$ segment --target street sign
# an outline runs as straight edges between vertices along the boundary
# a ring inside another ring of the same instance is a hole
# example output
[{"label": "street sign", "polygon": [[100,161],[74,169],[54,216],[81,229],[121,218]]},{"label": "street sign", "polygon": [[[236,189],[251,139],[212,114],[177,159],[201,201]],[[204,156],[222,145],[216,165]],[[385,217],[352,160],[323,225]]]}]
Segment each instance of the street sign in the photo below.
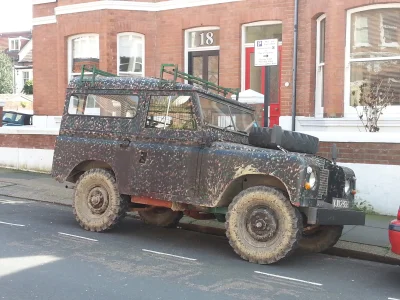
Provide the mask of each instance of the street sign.
[{"label": "street sign", "polygon": [[255,42],[254,59],[254,65],[257,66],[274,66],[278,65],[278,39],[268,39],[266,40],[256,40]]}]

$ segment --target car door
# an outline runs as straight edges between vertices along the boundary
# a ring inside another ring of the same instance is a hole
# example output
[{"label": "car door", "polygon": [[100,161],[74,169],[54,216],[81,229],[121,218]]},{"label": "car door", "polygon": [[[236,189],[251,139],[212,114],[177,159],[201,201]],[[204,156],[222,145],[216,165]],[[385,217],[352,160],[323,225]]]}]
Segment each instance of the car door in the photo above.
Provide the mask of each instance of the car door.
[{"label": "car door", "polygon": [[178,92],[154,92],[147,95],[147,103],[145,117],[142,121],[143,127],[136,143],[136,148],[139,153],[139,163],[136,169],[134,178],[136,191],[138,195],[155,195],[159,197],[169,195],[189,199],[197,194],[198,165],[199,153],[202,146],[203,134],[199,129],[200,119],[196,103],[196,96],[192,93],[180,91]]},{"label": "car door", "polygon": [[[57,147],[55,154],[55,160],[60,162],[57,165],[63,166],[55,173],[65,173],[64,169],[69,171],[81,162],[86,162],[90,161],[94,162],[97,167],[105,167],[110,166],[115,174],[121,194],[128,194],[131,190],[130,185],[132,181],[133,158],[131,149],[134,145],[137,120],[136,118],[139,98],[137,94],[124,91],[104,91],[106,90],[97,91],[93,90],[92,93],[75,93],[70,96],[69,104],[60,129],[60,136],[57,141]],[[62,151],[57,149],[69,149],[70,152]],[[67,153],[67,157],[63,157]]]}]

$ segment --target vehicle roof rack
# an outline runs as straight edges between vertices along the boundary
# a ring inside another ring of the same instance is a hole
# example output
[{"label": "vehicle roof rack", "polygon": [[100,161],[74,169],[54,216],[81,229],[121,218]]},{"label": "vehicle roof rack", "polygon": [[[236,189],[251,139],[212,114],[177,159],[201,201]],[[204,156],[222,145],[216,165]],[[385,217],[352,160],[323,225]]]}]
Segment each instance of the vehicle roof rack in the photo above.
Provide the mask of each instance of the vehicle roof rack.
[{"label": "vehicle roof rack", "polygon": [[[96,76],[98,75],[106,77],[117,77],[117,75],[107,72],[101,70],[96,68],[95,66],[91,67],[84,65],[83,65],[81,69],[81,73],[80,82],[82,83],[87,82],[91,82],[93,85],[95,82]],[[85,76],[85,71],[87,72],[91,72],[92,73],[87,75],[92,75],[90,78],[86,77]]]},{"label": "vehicle roof rack", "polygon": [[166,79],[164,79],[164,74],[169,74],[174,76],[173,81],[175,84],[179,78],[201,85],[205,90],[213,90],[218,93],[223,93],[225,98],[229,93],[236,96],[236,100],[239,101],[239,95],[240,89],[226,88],[200,78],[178,70],[178,65],[174,64],[162,64],[160,71],[160,79],[165,81],[169,81]]}]

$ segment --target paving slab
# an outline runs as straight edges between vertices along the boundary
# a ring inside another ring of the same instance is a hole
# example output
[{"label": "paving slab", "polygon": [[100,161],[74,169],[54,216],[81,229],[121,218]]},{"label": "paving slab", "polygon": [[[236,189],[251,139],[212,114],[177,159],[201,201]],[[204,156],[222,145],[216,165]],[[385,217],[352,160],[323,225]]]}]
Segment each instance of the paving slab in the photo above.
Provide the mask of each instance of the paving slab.
[{"label": "paving slab", "polygon": [[375,215],[367,215],[366,218],[366,226],[378,228],[385,229],[387,230],[390,222],[397,217],[393,216],[389,216]]},{"label": "paving slab", "polygon": [[388,230],[386,226],[386,229],[364,226],[357,226],[351,230],[343,235],[340,240],[345,241],[352,242],[369,245],[373,245],[381,247],[387,247],[390,245],[388,237]]}]

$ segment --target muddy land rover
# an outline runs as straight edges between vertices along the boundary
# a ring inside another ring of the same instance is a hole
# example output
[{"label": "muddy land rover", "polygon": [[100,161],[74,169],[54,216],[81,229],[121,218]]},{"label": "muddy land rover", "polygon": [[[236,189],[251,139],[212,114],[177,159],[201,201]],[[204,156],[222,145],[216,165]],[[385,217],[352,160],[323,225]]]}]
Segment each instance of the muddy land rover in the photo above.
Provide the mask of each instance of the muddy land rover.
[{"label": "muddy land rover", "polygon": [[[179,71],[176,65],[162,65],[160,78],[139,78],[117,77],[93,68],[90,78],[84,76],[85,66],[82,70],[82,76],[71,81],[67,89],[64,111],[55,149],[52,174],[58,181],[75,183],[73,210],[79,225],[87,230],[100,232],[111,229],[121,221],[128,211],[136,211],[145,223],[166,227],[175,226],[183,215],[199,219],[215,219],[225,223],[227,237],[234,251],[245,260],[261,264],[271,264],[283,259],[299,248],[306,251],[321,252],[333,246],[341,236],[343,225],[364,225],[365,215],[353,207],[357,179],[351,169],[338,166],[335,162],[315,155],[318,149],[318,139],[311,136],[283,130],[278,126],[271,129],[258,126],[251,107],[227,98],[227,94],[238,91],[217,86]],[[177,83],[177,78],[188,80],[191,84]]]}]

